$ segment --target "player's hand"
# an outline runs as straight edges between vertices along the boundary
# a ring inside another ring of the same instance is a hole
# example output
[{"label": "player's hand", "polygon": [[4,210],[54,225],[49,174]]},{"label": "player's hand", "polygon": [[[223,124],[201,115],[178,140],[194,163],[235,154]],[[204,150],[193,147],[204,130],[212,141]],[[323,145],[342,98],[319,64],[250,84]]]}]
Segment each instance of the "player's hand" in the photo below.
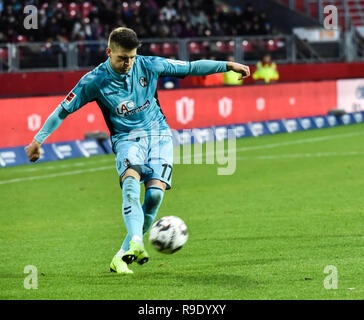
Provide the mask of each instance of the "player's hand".
[{"label": "player's hand", "polygon": [[229,71],[232,70],[236,72],[241,74],[241,76],[237,79],[241,80],[250,76],[250,70],[249,66],[234,62],[229,61],[228,63],[227,61],[227,67]]},{"label": "player's hand", "polygon": [[34,140],[26,147],[26,153],[30,161],[33,162],[37,161],[40,157],[40,149],[41,145],[38,141]]}]

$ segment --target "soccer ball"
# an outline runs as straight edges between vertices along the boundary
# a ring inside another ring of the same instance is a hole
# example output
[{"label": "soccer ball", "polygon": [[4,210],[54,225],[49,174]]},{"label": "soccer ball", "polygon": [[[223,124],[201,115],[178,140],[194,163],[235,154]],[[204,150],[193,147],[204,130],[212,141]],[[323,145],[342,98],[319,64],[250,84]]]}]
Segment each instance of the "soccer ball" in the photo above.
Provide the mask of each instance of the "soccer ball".
[{"label": "soccer ball", "polygon": [[186,242],[188,238],[188,234],[187,227],[182,219],[178,217],[174,216],[165,216],[156,221],[151,228],[149,236],[149,240],[156,250],[160,252],[170,254],[174,253],[182,248]]}]

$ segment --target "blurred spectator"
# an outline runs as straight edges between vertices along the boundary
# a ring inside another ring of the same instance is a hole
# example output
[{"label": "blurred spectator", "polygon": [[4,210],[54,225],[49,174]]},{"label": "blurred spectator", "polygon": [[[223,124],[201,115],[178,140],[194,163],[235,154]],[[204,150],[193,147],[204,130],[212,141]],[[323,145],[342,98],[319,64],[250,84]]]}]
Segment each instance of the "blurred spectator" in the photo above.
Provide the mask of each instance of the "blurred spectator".
[{"label": "blurred spectator", "polygon": [[160,12],[160,19],[161,21],[165,20],[170,21],[174,18],[177,18],[177,12],[175,8],[173,7],[173,3],[172,1],[168,1],[166,6],[163,7]]},{"label": "blurred spectator", "polygon": [[[237,73],[232,70],[229,71],[224,73],[223,74],[223,84],[226,85],[241,85],[243,84],[243,80],[239,80],[239,76],[240,78],[241,74]],[[228,57],[228,61],[230,61],[234,62],[234,57],[230,56]]]},{"label": "blurred spectator", "polygon": [[277,81],[279,79],[279,75],[276,64],[271,60],[271,56],[269,54],[265,54],[262,60],[257,63],[257,67],[255,72],[253,74],[253,79],[258,82],[263,82],[268,83]]}]

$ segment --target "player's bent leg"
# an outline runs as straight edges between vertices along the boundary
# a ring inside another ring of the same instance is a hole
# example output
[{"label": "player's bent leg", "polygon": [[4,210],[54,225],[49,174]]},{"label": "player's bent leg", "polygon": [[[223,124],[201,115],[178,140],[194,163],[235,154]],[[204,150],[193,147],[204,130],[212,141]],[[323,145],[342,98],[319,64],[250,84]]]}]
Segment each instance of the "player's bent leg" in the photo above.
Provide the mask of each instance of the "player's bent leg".
[{"label": "player's bent leg", "polygon": [[163,199],[165,188],[166,190],[166,184],[159,180],[154,179],[146,182],[145,187],[146,191],[145,192],[144,202],[142,207],[144,215],[143,235],[145,235],[152,225],[154,221],[158,211]]},{"label": "player's bent leg", "polygon": [[[143,208],[144,216],[143,235],[145,235],[152,225],[163,199],[164,191],[166,187],[165,183],[158,180],[149,180],[145,185],[146,188],[144,202],[142,208]],[[149,255],[145,250],[141,253],[140,253],[136,261],[141,265],[149,261]]]},{"label": "player's bent leg", "polygon": [[138,258],[139,254],[143,251],[144,246],[142,241],[143,233],[142,233],[144,221],[144,214],[140,202],[140,182],[139,184],[140,176],[136,171],[132,169],[128,169],[125,173],[122,178],[123,209],[123,216],[126,226],[129,235],[131,236],[130,247],[122,256],[122,260],[126,263],[129,264]]}]

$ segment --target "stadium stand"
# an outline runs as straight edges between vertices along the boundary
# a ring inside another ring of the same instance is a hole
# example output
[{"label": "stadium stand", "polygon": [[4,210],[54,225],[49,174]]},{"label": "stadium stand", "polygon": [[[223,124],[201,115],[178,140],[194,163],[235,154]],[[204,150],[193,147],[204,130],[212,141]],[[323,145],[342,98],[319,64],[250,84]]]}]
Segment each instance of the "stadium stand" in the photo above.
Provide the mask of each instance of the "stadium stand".
[{"label": "stadium stand", "polygon": [[[265,11],[256,11],[252,5],[248,3],[243,10],[239,5],[233,8],[217,0],[210,1],[202,0],[191,1],[183,0],[167,0],[126,1],[122,2],[114,0],[90,1],[26,1],[5,1],[0,8],[0,43],[12,42],[51,41],[59,41],[64,42],[82,40],[95,40],[106,39],[111,29],[120,26],[127,26],[134,29],[141,38],[151,38],[219,36],[266,34],[271,33],[271,26]],[[23,9],[28,3],[40,8],[39,15],[40,28],[36,30],[26,30],[22,28],[24,17]]]},{"label": "stadium stand", "polygon": [[[364,60],[364,30],[360,25],[364,20],[364,0],[353,1],[325,0],[215,0],[211,1],[203,0],[190,1],[186,0],[150,0],[142,1],[130,0],[120,1],[112,0],[90,1],[54,1],[34,0],[28,1],[10,0],[4,1],[0,0],[0,72],[54,71],[71,72],[77,70],[89,70],[106,59],[105,48],[108,35],[111,29],[118,26],[126,26],[135,29],[143,43],[139,53],[145,55],[155,55],[184,60],[211,59],[225,60],[233,55],[235,61],[242,62],[254,66],[264,54],[269,53],[274,61],[279,65],[345,62],[359,62]],[[323,28],[324,8],[328,4],[333,4],[337,6],[342,29],[328,41],[311,42],[301,37],[294,30],[298,28]],[[38,9],[38,29],[24,29],[23,24],[25,16],[24,7],[30,4]],[[286,81],[285,70],[280,81]],[[301,75],[295,75],[298,80],[303,80]]]},{"label": "stadium stand", "polygon": [[316,20],[322,22],[324,13],[322,9],[326,6],[333,5],[337,8],[339,16],[339,24],[342,30],[345,30],[349,28],[351,23],[355,26],[359,26],[364,25],[364,0],[297,0],[289,1],[285,0],[275,0],[289,7],[292,9],[307,15]]}]

